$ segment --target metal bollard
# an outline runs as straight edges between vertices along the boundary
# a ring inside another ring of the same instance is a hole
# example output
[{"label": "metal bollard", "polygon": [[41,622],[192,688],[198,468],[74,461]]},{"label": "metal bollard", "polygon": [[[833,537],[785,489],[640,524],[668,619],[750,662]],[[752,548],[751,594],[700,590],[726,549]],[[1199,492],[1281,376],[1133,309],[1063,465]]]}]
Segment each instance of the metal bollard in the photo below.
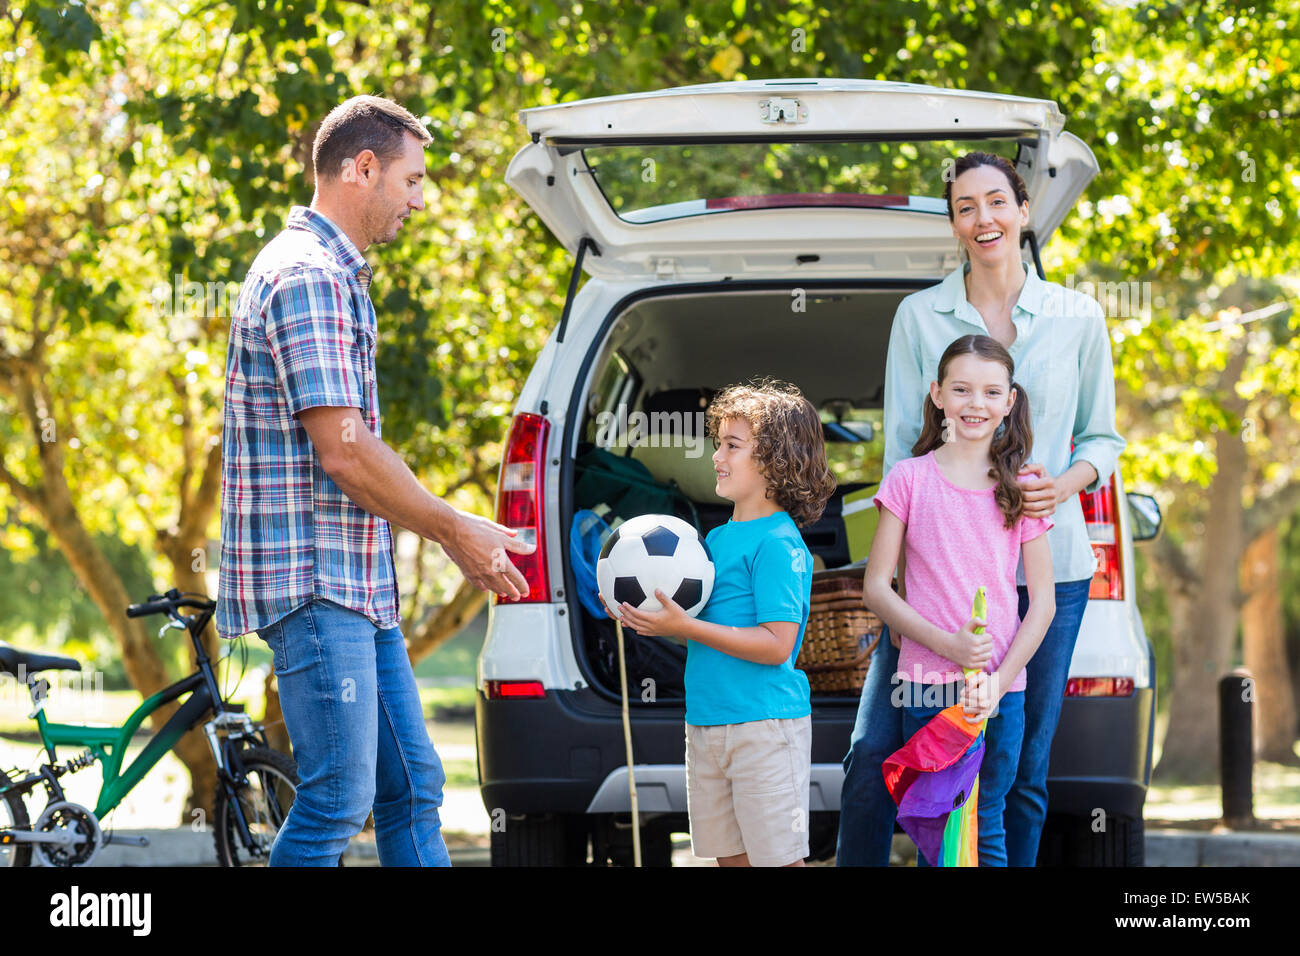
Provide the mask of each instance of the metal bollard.
[{"label": "metal bollard", "polygon": [[1254,822],[1253,807],[1253,706],[1255,696],[1255,682],[1249,671],[1243,668],[1238,668],[1219,681],[1220,747],[1220,770],[1222,797],[1223,822],[1230,827],[1244,827]]}]

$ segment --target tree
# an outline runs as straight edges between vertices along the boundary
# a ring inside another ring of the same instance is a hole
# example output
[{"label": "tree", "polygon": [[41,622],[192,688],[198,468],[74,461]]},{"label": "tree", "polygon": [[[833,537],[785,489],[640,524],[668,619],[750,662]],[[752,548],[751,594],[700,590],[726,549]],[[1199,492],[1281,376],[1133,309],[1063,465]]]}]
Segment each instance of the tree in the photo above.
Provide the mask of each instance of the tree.
[{"label": "tree", "polygon": [[[1165,580],[1173,622],[1175,661],[1170,722],[1158,773],[1185,779],[1212,779],[1217,741],[1215,681],[1232,666],[1241,602],[1237,571],[1247,544],[1296,509],[1300,493],[1293,457],[1299,383],[1293,289],[1281,279],[1300,265],[1300,240],[1290,226],[1297,175],[1291,148],[1300,95],[1294,64],[1296,3],[1265,10],[1209,1],[1191,5],[1154,3],[1105,18],[1098,25],[1096,46],[1071,91],[1103,170],[1064,233],[1069,244],[1060,265],[1091,280],[1131,282],[1145,308],[1111,311],[1121,430],[1130,440],[1122,463],[1131,485],[1154,487],[1168,516],[1166,533],[1153,552]],[[1257,674],[1264,695],[1287,674]]]},{"label": "tree", "polygon": [[[281,18],[263,19],[256,3],[206,7],[190,17],[155,6],[147,22],[107,7],[91,15],[77,3],[0,7],[0,47],[17,53],[0,64],[0,100],[6,104],[7,134],[0,142],[0,178],[10,181],[0,256],[13,266],[14,280],[0,291],[0,487],[0,506],[47,529],[116,636],[132,685],[147,696],[171,678],[143,623],[122,616],[131,595],[95,535],[102,531],[153,547],[165,583],[202,593],[219,492],[221,375],[233,275],[241,274],[259,245],[279,228],[291,196],[305,203],[301,175],[314,130],[306,123],[345,97],[349,82],[332,57],[343,21],[313,4],[284,5]],[[542,298],[521,281],[526,268],[509,261],[529,237],[499,246],[519,225],[518,202],[498,204],[491,235],[463,234],[469,216],[439,222],[441,236],[399,249],[422,268],[387,285],[380,308],[396,309],[404,321],[385,333],[386,425],[418,469],[450,473],[444,489],[478,511],[490,497],[501,418],[509,409],[516,378],[540,345],[541,326],[525,311]],[[419,622],[412,642],[417,653],[428,653],[483,602],[467,585]],[[458,147],[471,154],[502,149],[470,116],[453,116],[444,106],[436,124],[457,127],[443,142],[443,171],[432,178],[441,191],[457,171],[445,162]],[[206,741],[192,733],[176,748],[195,781],[191,807],[210,800],[214,768]],[[444,272],[479,291],[441,302],[414,290]],[[505,187],[471,178],[450,188],[444,211]],[[389,73],[377,53],[366,66],[342,59],[360,75]],[[444,378],[467,391],[444,398]],[[539,250],[528,268],[537,269],[553,259]],[[490,403],[469,405],[467,390]]]},{"label": "tree", "polygon": [[[148,157],[147,134],[113,103],[131,79],[132,64],[113,47],[100,47],[102,61],[91,64],[83,54],[101,34],[83,9],[34,6],[29,17],[8,8],[0,19],[0,46],[12,52],[1,80],[9,133],[0,141],[0,170],[10,185],[0,250],[9,280],[0,292],[0,430],[4,437],[0,474],[6,504],[47,530],[115,634],[131,684],[148,696],[169,683],[168,672],[144,622],[122,616],[133,595],[96,535],[113,533],[128,542],[151,541],[173,567],[173,579],[181,586],[200,591],[203,548],[215,501],[220,455],[203,426],[202,388],[194,371],[210,358],[194,343],[164,334],[157,312],[142,308],[133,293],[157,273],[157,234],[148,200],[148,182],[170,173]],[[200,734],[189,734],[176,749],[191,771],[208,777],[215,772],[210,750]],[[173,440],[184,450],[181,460],[153,457]],[[174,705],[154,713],[155,727],[170,717]]]},{"label": "tree", "polygon": [[[0,100],[7,112],[0,166],[6,183],[0,253],[16,279],[0,292],[0,462],[8,506],[51,532],[116,633],[134,683],[143,691],[166,677],[139,624],[121,618],[127,594],[92,537],[99,529],[151,544],[160,577],[199,589],[215,522],[221,370],[229,315],[219,291],[241,278],[256,251],[311,194],[310,144],[323,113],[355,91],[387,93],[427,120],[432,133],[427,222],[373,255],[384,433],[433,489],[463,507],[486,512],[513,399],[561,308],[571,259],[502,182],[507,161],[523,140],[517,108],[670,85],[765,76],[853,76],[999,91],[1056,100],[1101,161],[1102,173],[1046,258],[1050,275],[1145,283],[1157,292],[1149,314],[1112,316],[1129,482],[1164,484],[1168,536],[1155,554],[1168,581],[1179,634],[1175,689],[1179,734],[1165,750],[1168,768],[1198,769],[1216,731],[1196,669],[1229,661],[1238,600],[1212,558],[1238,558],[1257,523],[1295,503],[1285,451],[1296,377],[1287,313],[1205,333],[1183,319],[1244,316],[1291,294],[1263,280],[1296,269],[1296,242],[1286,204],[1297,182],[1288,150],[1296,108],[1295,0],[1270,14],[1224,2],[1115,6],[1089,2],[884,2],[832,10],[813,4],[707,0],[643,5],[487,2],[330,4],[320,0],[237,0],[171,8],[151,0],[126,7],[32,0],[21,8],[0,0],[0,47],[24,52],[0,61]],[[406,603],[411,654],[425,653],[481,603],[428,548],[415,548]],[[1246,420],[1254,422],[1254,440],[1241,447]]]},{"label": "tree", "polygon": [[1277,526],[1265,530],[1246,548],[1242,563],[1242,589],[1246,598],[1242,612],[1243,658],[1253,675],[1275,677],[1258,683],[1256,718],[1256,753],[1261,759],[1292,764],[1300,763],[1294,751],[1297,715],[1286,651],[1280,582],[1280,538]]}]

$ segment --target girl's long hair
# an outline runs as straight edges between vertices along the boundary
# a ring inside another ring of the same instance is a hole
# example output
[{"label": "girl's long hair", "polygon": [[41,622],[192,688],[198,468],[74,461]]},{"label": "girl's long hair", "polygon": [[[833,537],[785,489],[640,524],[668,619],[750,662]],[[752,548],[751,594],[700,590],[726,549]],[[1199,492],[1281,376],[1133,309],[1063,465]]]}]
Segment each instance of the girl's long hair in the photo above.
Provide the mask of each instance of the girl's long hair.
[{"label": "girl's long hair", "polygon": [[[1006,368],[1010,387],[1018,393],[1010,412],[994,436],[990,448],[991,467],[987,475],[996,480],[995,499],[1005,518],[1007,528],[1012,528],[1023,513],[1024,504],[1023,491],[1016,476],[1032,450],[1032,432],[1028,398],[1023,387],[1014,381],[1014,361],[1004,347],[991,337],[983,335],[966,335],[952,342],[943,353],[938,366],[937,381],[942,387],[950,362],[959,355],[972,354],[986,360],[999,362]],[[923,425],[921,435],[911,450],[914,457],[924,455],[944,444],[951,424],[927,393],[923,401]]]}]

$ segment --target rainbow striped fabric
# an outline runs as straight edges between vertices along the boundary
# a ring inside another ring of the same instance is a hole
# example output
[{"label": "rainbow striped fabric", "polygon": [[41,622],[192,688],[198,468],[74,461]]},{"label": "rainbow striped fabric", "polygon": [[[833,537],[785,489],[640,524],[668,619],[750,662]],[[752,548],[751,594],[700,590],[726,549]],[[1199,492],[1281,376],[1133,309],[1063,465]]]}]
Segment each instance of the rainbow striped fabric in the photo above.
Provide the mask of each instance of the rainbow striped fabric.
[{"label": "rainbow striped fabric", "polygon": [[[886,786],[898,809],[898,823],[932,866],[978,866],[978,775],[984,753],[984,730],[987,720],[972,724],[965,719],[963,707],[958,703],[939,712],[883,763],[882,770]],[[972,616],[983,620],[986,613],[986,589],[980,586],[973,601]],[[975,633],[983,633],[984,628],[977,626]],[[965,669],[967,677],[976,672]]]},{"label": "rainbow striped fabric", "polygon": [[984,752],[983,724],[967,723],[961,705],[955,705],[940,712],[883,763],[883,771],[886,787],[897,805],[899,824],[932,866],[977,866],[977,838],[978,774]]}]

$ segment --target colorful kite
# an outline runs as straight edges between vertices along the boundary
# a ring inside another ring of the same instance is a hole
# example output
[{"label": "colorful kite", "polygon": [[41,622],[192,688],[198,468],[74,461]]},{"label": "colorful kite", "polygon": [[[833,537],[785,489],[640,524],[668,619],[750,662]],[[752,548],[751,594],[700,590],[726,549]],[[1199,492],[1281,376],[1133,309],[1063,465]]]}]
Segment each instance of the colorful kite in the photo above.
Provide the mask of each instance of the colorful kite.
[{"label": "colorful kite", "polygon": [[[898,807],[898,822],[932,866],[978,866],[978,774],[984,752],[983,733],[987,720],[974,725],[966,720],[961,704],[943,709],[884,762],[882,769],[888,791]],[[982,620],[986,612],[985,588],[978,588],[971,615]],[[966,668],[963,673],[968,676],[977,672]],[[975,633],[984,633],[983,625]]]}]

